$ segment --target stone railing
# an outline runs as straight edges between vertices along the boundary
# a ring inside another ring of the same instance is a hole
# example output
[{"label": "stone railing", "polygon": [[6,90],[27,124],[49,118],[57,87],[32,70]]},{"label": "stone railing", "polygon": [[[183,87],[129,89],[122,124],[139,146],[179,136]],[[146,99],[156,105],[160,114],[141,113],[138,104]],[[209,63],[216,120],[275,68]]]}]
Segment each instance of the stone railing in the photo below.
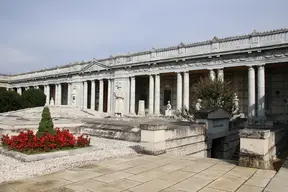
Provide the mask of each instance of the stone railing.
[{"label": "stone railing", "polygon": [[159,155],[167,152],[170,153],[180,155],[190,155],[204,157],[210,156],[207,154],[210,148],[206,141],[206,124],[193,124],[186,122],[175,122],[173,126],[162,123],[152,123],[140,124],[141,134],[141,148],[139,152],[152,155]]},{"label": "stone railing", "polygon": [[[281,29],[277,30],[263,32],[254,32],[246,35],[231,37],[223,38],[219,38],[215,37],[211,40],[206,41],[187,44],[182,43],[176,46],[169,47],[165,48],[153,49],[148,51],[112,56],[102,59],[97,61],[109,67],[116,67],[124,65],[132,65],[137,63],[150,62],[155,62],[159,60],[166,59],[179,59],[191,56],[203,55],[208,54],[216,54],[227,51],[231,51],[254,48],[269,46],[274,45],[280,45],[284,43],[288,43],[288,29]],[[11,80],[15,81],[27,78],[35,78],[43,76],[56,75],[60,74],[67,73],[79,72],[93,62],[93,60],[89,61],[77,62],[67,65],[57,67],[49,69],[45,69],[37,71],[20,74],[11,76]]]},{"label": "stone railing", "polygon": [[263,169],[273,169],[273,161],[277,154],[279,153],[287,147],[287,129],[279,127],[280,128],[265,129],[246,129],[240,130],[240,150],[239,165],[241,166],[258,168]]}]

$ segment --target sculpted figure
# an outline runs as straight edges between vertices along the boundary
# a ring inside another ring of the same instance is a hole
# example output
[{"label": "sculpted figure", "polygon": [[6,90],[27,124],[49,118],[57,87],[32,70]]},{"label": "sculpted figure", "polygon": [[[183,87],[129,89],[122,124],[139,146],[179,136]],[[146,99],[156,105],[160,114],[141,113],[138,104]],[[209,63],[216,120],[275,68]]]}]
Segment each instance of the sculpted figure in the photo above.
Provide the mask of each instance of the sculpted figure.
[{"label": "sculpted figure", "polygon": [[195,106],[195,110],[197,111],[201,110],[202,106],[202,104],[201,106],[202,100],[201,99],[197,99],[197,102]]},{"label": "sculpted figure", "polygon": [[51,97],[50,104],[51,105],[55,105],[53,97]]},{"label": "sculpted figure", "polygon": [[72,97],[72,104],[75,105],[76,105],[76,87],[73,88]]},{"label": "sculpted figure", "polygon": [[167,108],[165,111],[165,116],[172,116],[172,109],[170,101],[168,101]]},{"label": "sculpted figure", "polygon": [[234,93],[233,104],[232,115],[234,116],[240,113],[239,102],[238,96],[237,93]]},{"label": "sculpted figure", "polygon": [[117,83],[119,84],[116,84],[116,89],[114,93],[116,101],[115,102],[115,115],[118,116],[122,117],[123,109],[123,102],[124,98],[123,94],[122,87],[121,83]]}]

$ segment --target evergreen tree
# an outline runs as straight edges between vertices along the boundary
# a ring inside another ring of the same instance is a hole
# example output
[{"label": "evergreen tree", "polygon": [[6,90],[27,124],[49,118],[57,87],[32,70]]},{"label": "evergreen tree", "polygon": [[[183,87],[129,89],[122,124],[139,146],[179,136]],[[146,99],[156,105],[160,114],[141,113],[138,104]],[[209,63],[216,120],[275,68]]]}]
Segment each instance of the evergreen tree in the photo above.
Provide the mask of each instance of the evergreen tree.
[{"label": "evergreen tree", "polygon": [[44,107],[42,114],[42,118],[39,124],[38,131],[36,135],[39,136],[43,136],[45,132],[46,133],[49,133],[53,135],[55,135],[56,132],[55,131],[53,128],[54,127],[50,112],[50,111],[48,107]]}]

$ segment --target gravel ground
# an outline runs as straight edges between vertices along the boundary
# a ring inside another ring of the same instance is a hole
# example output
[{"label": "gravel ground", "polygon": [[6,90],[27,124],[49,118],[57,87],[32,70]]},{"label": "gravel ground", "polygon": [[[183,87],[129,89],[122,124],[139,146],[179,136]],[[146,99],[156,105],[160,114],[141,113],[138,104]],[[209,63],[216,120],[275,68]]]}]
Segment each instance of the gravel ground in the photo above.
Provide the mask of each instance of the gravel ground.
[{"label": "gravel ground", "polygon": [[78,155],[62,157],[32,162],[23,162],[19,161],[7,156],[0,154],[0,183],[5,181],[9,181],[27,178],[34,176],[46,174],[59,171],[65,169],[84,165],[96,163],[103,159],[110,158],[118,157],[135,154],[137,153],[130,147],[138,144],[126,141],[112,140],[100,138],[92,137],[91,140],[91,144],[96,145],[103,150],[80,154]]}]

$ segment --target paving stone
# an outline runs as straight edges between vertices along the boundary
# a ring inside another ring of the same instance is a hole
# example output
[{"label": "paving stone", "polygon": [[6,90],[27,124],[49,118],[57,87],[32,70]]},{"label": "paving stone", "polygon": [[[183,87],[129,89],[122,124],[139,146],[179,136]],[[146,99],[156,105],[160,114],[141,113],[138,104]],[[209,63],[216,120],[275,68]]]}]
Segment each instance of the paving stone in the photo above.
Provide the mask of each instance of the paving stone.
[{"label": "paving stone", "polygon": [[149,181],[153,179],[155,179],[166,174],[166,173],[156,171],[152,170],[150,171],[144,172],[139,174],[128,177],[126,178],[128,179],[140,182],[145,182]]},{"label": "paving stone", "polygon": [[159,179],[167,181],[172,183],[176,183],[180,181],[184,180],[196,174],[191,172],[177,171],[173,171],[175,172],[172,172],[168,174],[162,176],[157,179]]},{"label": "paving stone", "polygon": [[208,186],[208,187],[223,190],[230,191],[234,191],[242,185],[245,181],[245,179],[242,179],[238,177],[231,176],[226,178],[222,177],[219,178],[209,185]]},{"label": "paving stone", "polygon": [[54,188],[56,188],[72,183],[68,181],[63,179],[54,179],[56,180],[49,179],[48,181],[48,179],[44,181],[40,181],[35,183],[23,185],[17,187],[13,187],[16,191],[25,192],[37,192],[47,190]]},{"label": "paving stone", "polygon": [[[264,188],[253,186],[247,185],[243,185],[235,192],[261,192],[265,189]],[[274,191],[277,192],[279,191]]]},{"label": "paving stone", "polygon": [[195,177],[200,176],[209,178],[214,180],[218,178],[226,173],[226,171],[221,170],[217,170],[208,168],[208,169],[205,170],[201,172],[196,175],[195,176]]},{"label": "paving stone", "polygon": [[185,167],[186,168],[184,168],[180,170],[187,171],[197,173],[198,173],[214,165],[213,163],[199,162],[194,162],[194,163],[190,165]]},{"label": "paving stone", "polygon": [[73,172],[75,171],[65,171],[65,175],[61,176],[61,178],[62,178],[69,181],[76,182],[83,180],[89,179],[95,177],[97,177],[102,175],[104,175],[96,172],[90,171]]},{"label": "paving stone", "polygon": [[14,190],[15,188],[17,188],[15,189],[20,188],[24,186],[25,188],[25,186],[30,184],[37,183],[31,180],[18,180],[20,181],[5,182],[1,183],[0,187],[0,191],[3,192],[1,191],[6,192],[6,191],[9,192],[16,192],[16,190]]},{"label": "paving stone", "polygon": [[235,168],[231,170],[226,174],[222,177],[229,178],[232,176],[237,177],[241,179],[247,179],[251,177],[257,170],[258,169],[243,167],[235,167]]},{"label": "paving stone", "polygon": [[86,180],[77,182],[67,185],[65,185],[66,188],[71,189],[75,191],[82,191],[89,190],[93,191],[98,189],[98,188],[103,186],[104,184],[105,186],[105,183],[93,180],[94,179],[90,179]]},{"label": "paving stone", "polygon": [[272,170],[257,170],[257,172],[253,175],[257,177],[259,176],[260,177],[266,178],[270,178],[270,179],[274,177],[276,173],[276,171]]},{"label": "paving stone", "polygon": [[225,171],[229,171],[236,167],[236,165],[232,164],[216,164],[212,166],[209,168],[209,169]]},{"label": "paving stone", "polygon": [[254,176],[256,175],[252,176],[248,181],[247,180],[245,184],[248,185],[256,186],[264,188],[269,183],[271,179],[269,178],[265,178],[258,176]]},{"label": "paving stone", "polygon": [[157,192],[169,187],[169,186],[173,185],[170,182],[158,179],[156,179],[151,181],[150,181],[137,186],[133,188],[129,189],[129,191],[138,192]]},{"label": "paving stone", "polygon": [[161,159],[147,163],[146,165],[150,165],[149,166],[151,165],[156,167],[166,165],[170,163],[174,162],[177,160],[174,158],[163,158]]},{"label": "paving stone", "polygon": [[160,191],[163,192],[183,192],[183,191],[171,188],[167,188],[163,190]]},{"label": "paving stone", "polygon": [[195,176],[191,177],[178,183],[172,187],[170,188],[177,190],[190,192],[194,192],[199,190],[203,188],[205,186],[212,182],[213,180],[210,179],[205,177],[193,177]]},{"label": "paving stone", "polygon": [[120,171],[122,172],[116,172],[105,175],[98,177],[92,178],[95,180],[107,183],[112,182],[116,180],[118,180],[122,179],[127,178],[133,175],[133,174],[128,173],[124,172]]},{"label": "paving stone", "polygon": [[183,168],[187,166],[186,164],[181,164],[177,162],[173,162],[175,163],[171,163],[160,167],[154,169],[154,171],[157,171],[165,173],[170,173],[170,172],[178,170]]},{"label": "paving stone", "polygon": [[[287,174],[286,177],[284,177],[278,175],[279,173],[278,171],[278,173],[270,182],[265,189],[265,192],[267,191],[268,192],[287,192],[288,190],[288,185]],[[281,172],[281,169],[280,170]]]},{"label": "paving stone", "polygon": [[[202,189],[198,192],[223,192],[225,191],[217,189],[211,188],[206,187]],[[247,192],[249,192],[248,190]]]},{"label": "paving stone", "polygon": [[122,179],[120,180],[116,180],[118,181],[111,182],[105,185],[101,185],[98,190],[101,191],[122,191],[136,186],[142,183],[126,179]]},{"label": "paving stone", "polygon": [[137,174],[148,171],[155,168],[153,167],[155,166],[141,165],[140,166],[134,167],[124,170],[124,171],[128,173]]}]

